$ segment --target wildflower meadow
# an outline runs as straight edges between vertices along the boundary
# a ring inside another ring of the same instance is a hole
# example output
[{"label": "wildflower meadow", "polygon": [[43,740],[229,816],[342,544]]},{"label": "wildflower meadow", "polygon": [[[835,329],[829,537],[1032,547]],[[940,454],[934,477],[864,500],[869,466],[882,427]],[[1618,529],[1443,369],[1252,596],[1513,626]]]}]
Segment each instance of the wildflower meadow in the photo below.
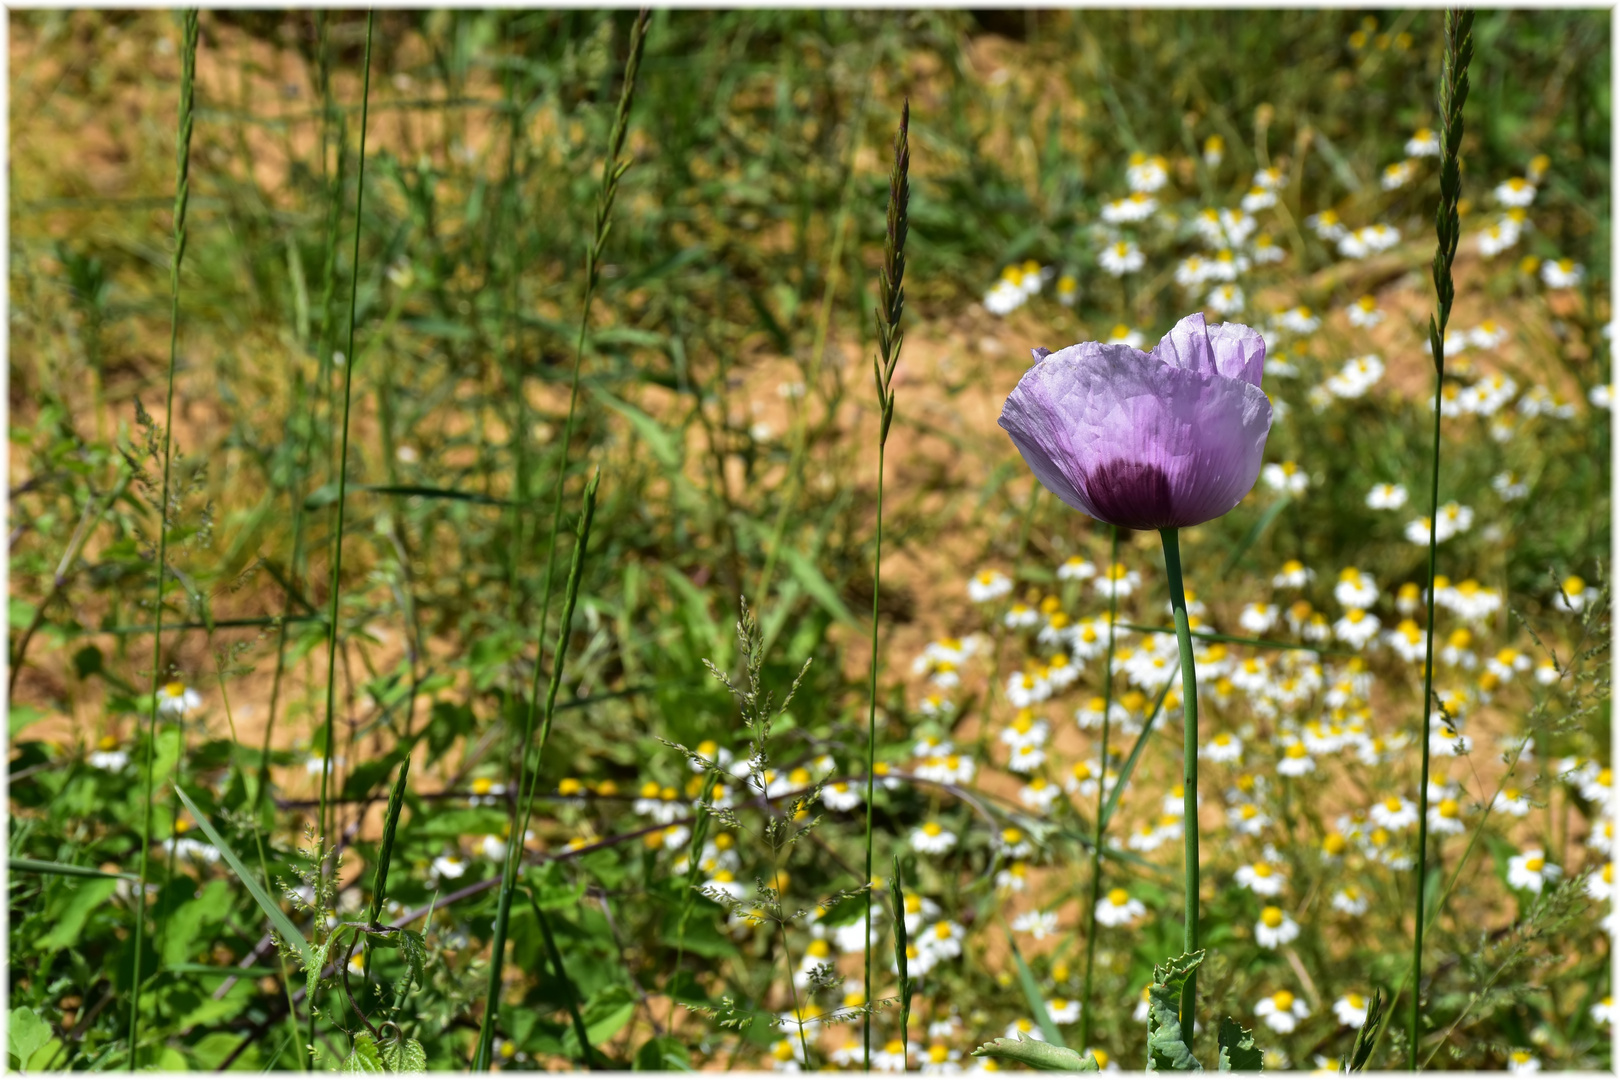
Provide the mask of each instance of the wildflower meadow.
[{"label": "wildflower meadow", "polygon": [[1598,10],[196,10],[9,11],[8,1067],[25,1071],[1319,1071],[1612,1070],[1610,12]]}]

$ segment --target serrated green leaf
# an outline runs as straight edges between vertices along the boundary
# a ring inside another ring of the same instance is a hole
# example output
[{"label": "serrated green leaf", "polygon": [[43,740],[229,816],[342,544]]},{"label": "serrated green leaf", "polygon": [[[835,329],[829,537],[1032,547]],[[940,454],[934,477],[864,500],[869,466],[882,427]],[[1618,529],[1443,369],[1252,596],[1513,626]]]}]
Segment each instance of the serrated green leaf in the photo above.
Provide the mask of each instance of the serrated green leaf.
[{"label": "serrated green leaf", "polygon": [[319,969],[315,956],[307,940],[236,855],[207,817],[184,790],[176,783],[175,790],[178,797],[190,812],[199,826],[264,912],[281,937],[298,952],[306,971]]},{"label": "serrated green leaf", "polygon": [[346,1073],[384,1073],[389,1071],[375,1040],[367,1031],[354,1036],[351,1052],[342,1064],[342,1071]]},{"label": "serrated green leaf", "polygon": [[1218,1029],[1219,1071],[1227,1072],[1231,1071],[1258,1072],[1263,1070],[1264,1053],[1257,1046],[1250,1030],[1244,1028],[1231,1017],[1221,1019]]},{"label": "serrated green leaf", "polygon": [[1016,1039],[999,1038],[982,1045],[972,1055],[1015,1062],[1041,1071],[1100,1072],[1096,1059],[1090,1053],[1084,1054],[1068,1048],[1021,1037]]},{"label": "serrated green leaf", "polygon": [[1189,977],[1201,963],[1205,954],[1201,951],[1177,957],[1154,969],[1154,980],[1149,990],[1148,1047],[1147,1071],[1204,1071],[1182,1038],[1180,1011],[1182,991]]},{"label": "serrated green leaf", "polygon": [[398,936],[398,946],[408,966],[413,983],[419,988],[426,985],[425,972],[427,952],[423,935],[409,931],[401,931]]},{"label": "serrated green leaf", "polygon": [[426,1057],[424,1047],[417,1041],[409,1038],[384,1043],[381,1050],[382,1061],[391,1072],[407,1074],[424,1074],[426,1070]]}]

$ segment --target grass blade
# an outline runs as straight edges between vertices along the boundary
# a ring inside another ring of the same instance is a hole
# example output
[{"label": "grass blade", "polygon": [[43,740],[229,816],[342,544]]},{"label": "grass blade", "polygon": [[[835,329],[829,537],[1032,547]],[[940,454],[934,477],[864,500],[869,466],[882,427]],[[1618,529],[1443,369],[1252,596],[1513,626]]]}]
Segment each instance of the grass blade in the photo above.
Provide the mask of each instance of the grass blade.
[{"label": "grass blade", "polygon": [[[1054,1047],[1065,1048],[1064,1043],[1055,1023],[1052,1019],[1038,985],[1019,949],[1013,936],[1009,931],[1007,938],[1018,971],[1020,984],[1033,1018],[1040,1029],[1047,1043]],[[1082,1003],[1082,1008],[1090,1008],[1090,1002]]]},{"label": "grass blade", "polygon": [[178,798],[191,814],[212,845],[219,850],[224,860],[263,911],[279,935],[297,951],[306,969],[314,965],[314,955],[307,940],[271,896],[267,893],[202,811],[182,787],[176,785],[175,790]]},{"label": "grass blade", "polygon": [[46,860],[12,857],[7,860],[10,869],[49,875],[90,878],[110,878],[134,881],[138,880],[137,875],[119,872],[108,872],[93,868]]},{"label": "grass blade", "polygon": [[537,901],[532,888],[525,887],[525,893],[538,922],[554,977],[561,984],[574,1030],[581,1047],[582,1060],[587,1068],[595,1068],[596,1055],[580,1010],[578,989],[567,974],[548,919]]}]

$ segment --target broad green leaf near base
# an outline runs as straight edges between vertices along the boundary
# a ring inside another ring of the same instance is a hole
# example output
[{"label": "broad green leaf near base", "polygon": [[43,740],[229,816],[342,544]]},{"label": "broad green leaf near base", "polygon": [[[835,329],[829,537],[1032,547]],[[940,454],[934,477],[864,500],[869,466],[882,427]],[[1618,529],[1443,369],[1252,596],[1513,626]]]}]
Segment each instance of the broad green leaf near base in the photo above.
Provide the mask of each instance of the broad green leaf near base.
[{"label": "broad green leaf near base", "polygon": [[1189,976],[1201,963],[1205,954],[1201,951],[1177,957],[1154,969],[1154,980],[1149,990],[1148,1046],[1147,1070],[1151,1072],[1164,1071],[1204,1071],[1182,1039],[1180,1019],[1180,1004],[1183,987]]},{"label": "broad green leaf near base", "polygon": [[971,1055],[1016,1062],[1037,1070],[1075,1072],[1100,1072],[1099,1066],[1093,1055],[1031,1039],[998,1038],[979,1047]]}]

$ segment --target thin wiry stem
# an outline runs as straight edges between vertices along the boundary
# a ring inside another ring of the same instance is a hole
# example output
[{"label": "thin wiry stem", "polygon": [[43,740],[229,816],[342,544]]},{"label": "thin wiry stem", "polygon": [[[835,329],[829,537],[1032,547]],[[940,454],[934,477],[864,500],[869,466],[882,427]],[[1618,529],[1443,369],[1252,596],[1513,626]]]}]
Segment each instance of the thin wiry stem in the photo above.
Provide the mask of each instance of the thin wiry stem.
[{"label": "thin wiry stem", "polygon": [[[1104,806],[1107,793],[1108,743],[1113,691],[1113,667],[1115,650],[1118,589],[1110,589],[1108,634],[1104,675],[1104,704],[1101,740],[1094,842],[1092,852],[1092,877],[1089,906],[1087,910],[1086,957],[1081,1004],[1081,1045],[1082,1053],[1090,1047],[1091,1019],[1094,1008],[1092,994],[1096,936],[1096,913],[1100,897],[1101,867],[1105,825]],[[1110,574],[1118,556],[1119,528],[1113,526],[1108,567]]]},{"label": "thin wiry stem", "polygon": [[129,1032],[129,1068],[137,1069],[140,1014],[141,972],[154,783],[155,749],[159,708],[158,692],[162,676],[161,655],[171,475],[172,426],[180,302],[180,270],[186,243],[186,214],[189,197],[189,160],[193,127],[195,74],[199,12],[193,8],[183,15],[182,69],[176,159],[176,183],[173,216],[173,254],[171,262],[171,326],[163,435],[163,475],[159,506],[157,572],[150,711],[144,768],[145,783],[133,946]]},{"label": "thin wiry stem", "polygon": [[[288,630],[293,614],[294,589],[305,563],[306,515],[304,486],[313,455],[317,428],[313,414],[304,417],[305,430],[302,444],[295,457],[288,488],[293,516],[292,530],[293,538],[283,616],[277,634],[276,658],[253,805],[254,814],[258,812],[270,781],[270,754],[286,668],[286,649]],[[323,387],[330,386],[332,302],[335,295],[336,263],[344,174],[344,159],[340,140],[335,162],[329,173],[327,164],[336,110],[331,94],[327,42],[328,19],[325,12],[316,13],[318,41],[318,75],[323,99],[320,130],[321,163],[329,194],[323,292],[321,302],[321,326],[316,348],[319,378]],[[301,369],[296,377],[292,415],[298,416],[310,393]]]},{"label": "thin wiry stem", "polygon": [[904,249],[908,227],[909,101],[904,104],[896,139],[890,185],[884,263],[880,278],[880,307],[877,313],[881,357],[874,357],[874,373],[880,408],[880,420],[872,614],[871,619],[865,849],[865,887],[863,993],[863,1058],[866,1070],[871,1071],[872,936],[873,806],[875,787],[876,701],[879,660],[878,629],[881,569],[884,454],[894,408],[893,378],[903,337],[900,325],[904,306],[903,278],[905,265]]},{"label": "thin wiry stem", "polygon": [[[1199,864],[1197,783],[1198,779],[1198,721],[1196,676],[1187,606],[1183,587],[1178,528],[1161,529],[1170,595],[1177,630],[1183,691],[1184,730],[1183,797],[1185,911],[1184,916],[1184,954],[1190,954],[1199,950]],[[1190,1047],[1193,1041],[1196,972],[1189,972],[1182,993],[1180,1015],[1183,1043]]]},{"label": "thin wiry stem", "polygon": [[[632,25],[623,82],[597,197],[592,241],[585,255],[585,288],[571,376],[569,402],[554,485],[553,514],[544,569],[542,598],[538,613],[537,652],[518,756],[518,770],[515,787],[520,802],[514,805],[513,826],[492,938],[492,948],[484,1014],[472,1069],[485,1072],[490,1067],[504,961],[504,950],[518,860],[521,855],[525,824],[531,811],[535,778],[529,775],[528,762],[538,708],[543,664],[544,635],[554,583],[554,568],[573,429],[577,413],[579,381],[592,301],[599,276],[601,255],[611,227],[612,213],[620,181],[632,162],[622,159],[650,13],[644,8]],[[559,632],[559,650],[553,655],[553,685],[560,676],[562,657],[560,649],[568,628],[565,621]],[[551,726],[551,705],[547,705],[542,744]],[[594,507],[594,482],[588,486],[587,513]]]},{"label": "thin wiry stem", "polygon": [[[334,759],[334,732],[336,663],[347,480],[347,468],[353,371],[356,365],[354,345],[360,263],[360,245],[362,231],[366,141],[369,104],[369,83],[374,11],[368,10],[364,66],[359,155],[357,165],[357,194],[351,274],[351,295],[344,369],[344,394],[338,474],[335,534],[333,545],[327,634],[328,645],[325,717],[318,834],[323,840],[327,836],[329,787]],[[309,1024],[311,1045],[315,1018],[315,1003],[311,998]],[[323,858],[319,871],[324,879],[327,861]]]},{"label": "thin wiry stem", "polygon": [[1433,262],[1433,278],[1437,293],[1438,313],[1430,319],[1430,342],[1436,373],[1431,469],[1427,604],[1417,845],[1413,952],[1411,965],[1412,1005],[1409,1034],[1410,1070],[1418,1071],[1418,1045],[1422,1004],[1421,973],[1427,867],[1427,827],[1433,682],[1433,657],[1440,448],[1444,367],[1444,337],[1454,298],[1452,271],[1460,230],[1458,203],[1460,196],[1460,144],[1463,132],[1462,110],[1469,91],[1467,71],[1472,55],[1472,12],[1463,8],[1446,11],[1444,57],[1439,103],[1442,126],[1441,198],[1436,210],[1437,249]]}]

